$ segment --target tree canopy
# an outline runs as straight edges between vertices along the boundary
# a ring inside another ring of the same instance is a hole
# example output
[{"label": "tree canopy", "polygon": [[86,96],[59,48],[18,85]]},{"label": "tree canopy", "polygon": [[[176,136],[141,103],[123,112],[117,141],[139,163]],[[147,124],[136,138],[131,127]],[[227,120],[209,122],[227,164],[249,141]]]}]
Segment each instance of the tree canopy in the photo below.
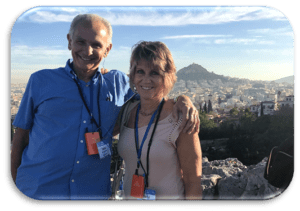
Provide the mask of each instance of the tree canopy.
[{"label": "tree canopy", "polygon": [[230,110],[230,115],[233,116],[237,116],[239,113],[238,109],[235,107]]}]

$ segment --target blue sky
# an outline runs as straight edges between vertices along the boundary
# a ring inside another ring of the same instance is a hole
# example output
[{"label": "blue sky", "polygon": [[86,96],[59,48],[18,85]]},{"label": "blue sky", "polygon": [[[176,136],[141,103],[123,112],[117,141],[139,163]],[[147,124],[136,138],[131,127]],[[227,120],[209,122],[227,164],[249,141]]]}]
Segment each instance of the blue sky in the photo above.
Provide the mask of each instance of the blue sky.
[{"label": "blue sky", "polygon": [[178,7],[172,6],[160,7],[64,7],[36,7],[28,10],[19,16],[12,28],[11,35],[11,82],[27,82],[29,75],[37,70],[47,68],[55,68],[64,66],[68,58],[72,58],[70,52],[67,48],[67,35],[71,21],[79,13],[96,13],[111,22],[113,29],[113,47],[109,55],[105,60],[104,67],[110,69],[118,69],[128,74],[131,47],[140,40],[153,41],[163,41],[170,49],[178,70],[195,62],[210,71],[220,75],[257,80],[274,80],[284,77],[294,75],[294,36],[292,26],[284,14],[274,8],[249,6],[235,7]]}]

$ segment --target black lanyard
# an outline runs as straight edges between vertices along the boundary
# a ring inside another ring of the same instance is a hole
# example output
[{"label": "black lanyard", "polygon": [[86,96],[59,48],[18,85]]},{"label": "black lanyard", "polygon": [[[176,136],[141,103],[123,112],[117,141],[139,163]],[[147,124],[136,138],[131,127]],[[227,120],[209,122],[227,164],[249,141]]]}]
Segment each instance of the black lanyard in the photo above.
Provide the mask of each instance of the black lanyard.
[{"label": "black lanyard", "polygon": [[[135,174],[138,174],[138,169],[140,164],[145,174],[145,188],[149,187],[148,186],[149,168],[149,154],[152,143],[153,138],[158,122],[162,108],[164,103],[164,99],[163,98],[159,106],[158,110],[154,127],[148,144],[147,155],[147,161],[146,159],[147,165],[147,170],[146,172],[140,160],[137,161],[137,168]],[[138,147],[137,132],[138,128],[137,124],[138,116],[138,109],[137,109],[135,125],[135,142],[137,154],[138,156],[141,149],[139,151]],[[155,115],[155,114],[156,113],[152,114]],[[142,149],[142,144],[141,147]],[[141,152],[140,153],[141,155]]]},{"label": "black lanyard", "polygon": [[[85,100],[81,89],[78,81],[74,78],[73,79],[75,82],[77,86],[82,100],[91,118],[91,121],[96,125],[99,132],[100,138],[102,138],[102,132],[100,126],[101,128],[101,118],[99,102],[99,97],[100,93],[98,93],[97,98],[97,103],[99,119],[99,126],[98,124],[89,108],[87,105],[86,101]],[[93,98],[93,91],[90,91],[90,95],[92,95],[89,97]],[[93,82],[92,84],[89,86],[93,86]],[[90,87],[90,89],[93,89],[93,87]],[[100,75],[98,79],[99,81],[100,77]],[[93,102],[92,100],[91,102]]]}]

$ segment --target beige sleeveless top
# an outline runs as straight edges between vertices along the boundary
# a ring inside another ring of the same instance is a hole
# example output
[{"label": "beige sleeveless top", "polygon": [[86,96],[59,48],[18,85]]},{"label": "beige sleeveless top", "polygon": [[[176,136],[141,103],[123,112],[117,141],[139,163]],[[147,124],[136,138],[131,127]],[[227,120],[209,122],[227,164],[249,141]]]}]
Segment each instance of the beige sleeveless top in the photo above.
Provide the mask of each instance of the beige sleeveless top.
[{"label": "beige sleeveless top", "polygon": [[[149,155],[149,167],[148,188],[156,190],[156,199],[184,199],[184,186],[181,174],[181,170],[176,149],[176,141],[180,132],[178,128],[182,120],[182,117],[177,123],[174,119],[171,114],[164,119],[159,121],[154,135]],[[137,199],[130,196],[132,177],[134,175],[137,165],[137,156],[135,143],[134,130],[133,128],[129,128],[123,125],[120,128],[120,133],[118,145],[118,154],[124,159],[125,163],[124,189],[125,199]],[[141,161],[146,171],[147,165],[146,159],[147,155],[148,143],[153,130],[154,124],[151,125],[147,138],[143,146],[141,157]],[[139,146],[140,146],[147,127],[146,125],[138,129],[139,135]],[[144,171],[140,166],[138,174],[143,175]]]}]

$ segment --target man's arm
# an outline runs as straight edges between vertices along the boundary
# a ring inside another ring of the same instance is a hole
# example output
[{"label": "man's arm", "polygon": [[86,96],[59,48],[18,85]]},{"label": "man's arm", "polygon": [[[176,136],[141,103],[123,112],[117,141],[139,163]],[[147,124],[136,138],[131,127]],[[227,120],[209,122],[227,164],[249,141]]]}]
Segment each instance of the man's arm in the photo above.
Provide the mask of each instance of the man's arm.
[{"label": "man's arm", "polygon": [[12,143],[11,154],[11,172],[13,179],[14,183],[16,180],[17,170],[21,163],[23,150],[25,149],[25,148],[29,143],[29,130],[26,130],[19,128],[16,131],[16,132],[13,137]]},{"label": "man's arm", "polygon": [[182,130],[182,132],[192,134],[190,133],[195,132],[199,133],[200,126],[200,122],[198,110],[195,107],[189,97],[188,97],[184,95],[180,95],[178,98],[177,102],[175,103],[174,108],[172,114],[175,119],[178,120],[179,115],[180,111],[183,115],[182,123],[181,124],[179,128],[179,130]]}]

